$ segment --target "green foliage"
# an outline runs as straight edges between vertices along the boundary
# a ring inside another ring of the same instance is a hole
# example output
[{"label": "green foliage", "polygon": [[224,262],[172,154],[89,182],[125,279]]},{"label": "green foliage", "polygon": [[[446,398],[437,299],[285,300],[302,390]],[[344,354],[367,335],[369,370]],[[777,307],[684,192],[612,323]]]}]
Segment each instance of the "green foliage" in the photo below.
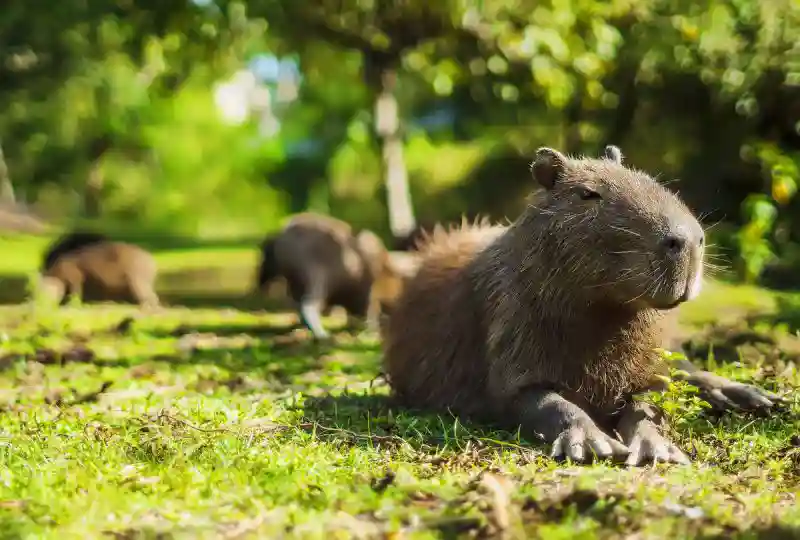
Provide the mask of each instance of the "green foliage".
[{"label": "green foliage", "polygon": [[[416,205],[435,218],[454,218],[466,206],[500,218],[516,205],[483,199],[495,181],[494,166],[511,156],[528,157],[538,145],[548,144],[572,153],[595,153],[607,142],[619,143],[631,163],[681,180],[677,188],[700,212],[742,228],[732,241],[741,279],[756,280],[773,259],[776,228],[788,230],[792,242],[800,223],[790,201],[796,192],[800,63],[800,8],[794,1],[718,0],[703,3],[669,0],[648,2],[580,0],[469,2],[310,2],[298,0],[209,1],[205,3],[102,0],[91,4],[69,1],[43,10],[35,3],[15,5],[0,16],[4,61],[0,66],[0,136],[16,191],[57,218],[90,217],[92,196],[99,198],[97,217],[159,231],[200,235],[241,233],[269,226],[287,212],[308,208],[332,212],[361,225],[384,230],[387,222],[378,145],[374,143],[372,105],[380,66],[399,67],[397,94],[406,130],[406,158]],[[253,126],[231,127],[216,119],[211,91],[258,53],[299,58],[304,81],[297,102],[276,106],[283,128],[273,139],[257,140]],[[411,122],[445,107],[455,115],[453,123],[419,132]],[[508,199],[524,192],[529,176],[523,168],[502,183]],[[311,142],[318,150],[290,158],[288,149]]]},{"label": "green foliage", "polygon": [[778,220],[780,206],[785,207],[797,192],[797,183],[800,178],[796,158],[784,152],[776,145],[768,142],[744,147],[745,152],[752,154],[760,164],[766,178],[771,196],[764,194],[754,194],[746,197],[742,208],[745,220],[745,224],[735,236],[739,248],[740,274],[745,281],[752,282],[759,276],[767,264],[776,259],[769,238]]},{"label": "green foliage", "polygon": [[767,235],[771,231],[777,212],[774,206],[766,195],[760,194],[754,194],[747,197],[742,205],[747,222],[736,234],[740,254],[741,266],[740,274],[746,282],[752,282],[761,272],[765,266],[774,256]]},{"label": "green foliage", "polygon": [[[51,217],[64,220],[84,216],[131,224],[136,227],[168,233],[206,236],[252,233],[272,224],[286,212],[285,203],[268,185],[266,174],[284,159],[281,140],[257,140],[254,126],[230,127],[222,122],[213,100],[214,83],[230,76],[253,51],[263,48],[264,21],[248,19],[242,3],[232,3],[223,11],[197,7],[191,2],[176,2],[158,10],[141,2],[119,6],[113,1],[76,9],[76,15],[63,18],[60,31],[50,28],[54,14],[31,6],[23,18],[28,34],[10,32],[11,50],[27,51],[36,58],[34,68],[5,63],[22,84],[0,87],[2,101],[13,104],[5,114],[0,110],[0,135],[14,183],[31,202],[39,198]],[[90,197],[99,197],[99,213],[90,216]],[[69,60],[56,65],[49,63],[54,54],[66,55]],[[22,14],[15,11],[0,17],[0,26],[11,17]],[[116,16],[116,7],[126,12],[126,17]],[[46,40],[45,31],[55,33]]]},{"label": "green foliage", "polygon": [[264,175],[284,158],[281,141],[257,139],[253,126],[228,126],[222,123],[209,90],[201,85],[186,85],[174,96],[153,105],[160,122],[147,126],[142,135],[146,145],[151,149],[153,166],[144,169],[139,177],[129,174],[130,164],[123,158],[109,164],[109,192],[106,199],[109,218],[135,216],[157,229],[178,233],[202,236],[258,231],[265,226],[274,225],[281,216],[283,201],[264,181]]}]

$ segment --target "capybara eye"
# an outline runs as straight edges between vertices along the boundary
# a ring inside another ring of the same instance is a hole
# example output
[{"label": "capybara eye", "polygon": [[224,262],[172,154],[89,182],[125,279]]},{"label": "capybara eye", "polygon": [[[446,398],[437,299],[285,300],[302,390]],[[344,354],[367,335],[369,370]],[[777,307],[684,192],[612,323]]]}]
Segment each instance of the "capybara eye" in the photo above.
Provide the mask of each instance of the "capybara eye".
[{"label": "capybara eye", "polygon": [[597,192],[584,187],[579,189],[579,194],[580,198],[584,200],[588,200],[597,199],[597,200],[602,199],[601,195]]}]

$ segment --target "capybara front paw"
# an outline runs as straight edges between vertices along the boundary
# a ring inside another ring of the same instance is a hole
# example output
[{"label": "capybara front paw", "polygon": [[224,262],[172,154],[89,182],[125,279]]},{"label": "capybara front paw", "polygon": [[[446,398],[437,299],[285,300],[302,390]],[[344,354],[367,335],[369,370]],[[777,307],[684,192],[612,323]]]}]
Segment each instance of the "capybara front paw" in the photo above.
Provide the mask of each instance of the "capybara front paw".
[{"label": "capybara front paw", "polygon": [[647,464],[660,462],[664,463],[687,464],[691,463],[689,459],[680,448],[668,439],[659,433],[654,429],[643,429],[638,431],[631,440],[628,447],[630,452],[625,463],[630,466],[639,466]]},{"label": "capybara front paw", "polygon": [[592,423],[580,423],[571,426],[559,434],[553,444],[551,457],[558,460],[569,459],[576,462],[587,462],[593,459],[622,458],[628,455],[629,451],[627,447],[604,432]]},{"label": "capybara front paw", "polygon": [[724,379],[715,384],[698,384],[701,390],[701,396],[705,399],[715,408],[721,410],[737,410],[762,411],[771,409],[774,405],[785,402],[784,398],[753,385],[740,383]]}]

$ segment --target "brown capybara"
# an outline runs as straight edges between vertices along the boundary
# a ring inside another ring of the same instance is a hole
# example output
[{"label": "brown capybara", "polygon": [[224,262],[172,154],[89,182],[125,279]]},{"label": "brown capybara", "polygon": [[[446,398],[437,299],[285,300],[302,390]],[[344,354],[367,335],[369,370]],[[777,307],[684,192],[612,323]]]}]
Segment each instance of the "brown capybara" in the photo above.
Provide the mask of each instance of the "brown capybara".
[{"label": "brown capybara", "polygon": [[[350,317],[365,319],[374,325],[380,312],[381,303],[390,301],[391,291],[396,290],[397,272],[391,258],[382,241],[374,233],[364,230],[356,235],[349,224],[329,216],[308,212],[294,215],[279,232],[266,238],[261,246],[262,257],[258,271],[257,288],[262,290],[275,278],[282,277],[286,280],[290,296],[297,303],[300,318],[318,340],[327,338],[328,334],[321,323],[321,314],[333,306],[342,306]],[[373,295],[373,283],[381,283],[380,291]]]},{"label": "brown capybara", "polygon": [[43,272],[52,266],[58,258],[65,254],[93,244],[112,241],[109,237],[101,233],[90,231],[74,231],[61,237],[50,246],[45,254],[40,270]]},{"label": "brown capybara", "polygon": [[[602,159],[570,158],[551,148],[540,148],[530,169],[541,189],[535,191],[522,215],[508,226],[475,225],[434,232],[421,249],[417,274],[409,279],[381,329],[384,345],[384,372],[396,398],[407,406],[481,418],[538,436],[552,444],[552,456],[581,462],[593,455],[626,459],[630,465],[649,461],[688,462],[686,455],[663,434],[662,416],[657,409],[631,397],[654,386],[666,369],[657,350],[665,340],[664,332],[678,305],[696,297],[701,288],[705,234],[697,219],[677,196],[646,174],[623,165],[620,149],[609,145]],[[686,361],[681,367],[690,373],[689,380],[718,403],[746,408],[770,407],[781,397],[698,370]],[[615,428],[621,436],[621,441],[610,435]]]},{"label": "brown capybara", "polygon": [[41,282],[45,292],[55,300],[64,305],[73,295],[85,302],[112,301],[138,304],[143,307],[154,308],[159,306],[159,299],[154,288],[157,271],[156,263],[151,254],[139,247],[131,244],[111,241],[103,234],[87,232],[74,232],[59,239],[45,253],[41,270]]}]

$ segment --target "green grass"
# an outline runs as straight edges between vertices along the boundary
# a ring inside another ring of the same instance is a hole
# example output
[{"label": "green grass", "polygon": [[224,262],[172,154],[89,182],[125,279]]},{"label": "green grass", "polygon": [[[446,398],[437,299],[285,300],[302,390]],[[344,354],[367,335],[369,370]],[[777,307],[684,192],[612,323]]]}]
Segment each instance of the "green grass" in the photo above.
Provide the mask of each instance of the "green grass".
[{"label": "green grass", "polygon": [[[0,308],[0,456],[0,538],[443,538],[467,536],[566,538],[789,538],[800,525],[800,451],[796,362],[800,349],[793,313],[800,313],[800,302],[793,296],[714,282],[682,315],[696,355],[720,373],[790,395],[790,406],[763,419],[743,414],[710,415],[687,389],[665,396],[675,439],[695,459],[691,467],[663,466],[627,469],[609,464],[582,466],[554,463],[546,457],[547,448],[486,426],[464,425],[450,417],[417,414],[392,407],[385,384],[376,379],[381,349],[373,335],[344,333],[341,318],[329,321],[336,333],[333,345],[315,345],[290,313],[231,309],[223,303],[190,309],[177,306],[188,287],[181,277],[210,268],[225,280],[192,284],[194,292],[213,286],[235,297],[245,292],[255,259],[254,249],[221,249],[158,252],[160,266],[175,277],[161,281],[163,294],[174,293],[174,307],[149,315],[121,305],[51,310],[24,305]],[[35,269],[38,250],[21,243],[4,271],[23,275]],[[117,328],[130,315],[134,324]]]}]

